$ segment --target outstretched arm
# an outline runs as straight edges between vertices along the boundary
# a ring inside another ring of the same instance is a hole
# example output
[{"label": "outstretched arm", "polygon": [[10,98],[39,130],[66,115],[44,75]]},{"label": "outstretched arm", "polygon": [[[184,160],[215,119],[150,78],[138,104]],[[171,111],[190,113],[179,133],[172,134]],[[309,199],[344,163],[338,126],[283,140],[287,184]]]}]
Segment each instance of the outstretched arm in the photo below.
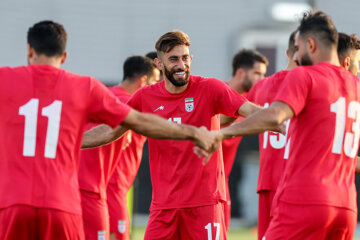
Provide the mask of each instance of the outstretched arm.
[{"label": "outstretched arm", "polygon": [[267,130],[277,130],[278,126],[282,124],[286,120],[294,116],[294,113],[291,107],[285,103],[277,101],[272,103],[270,107],[256,112],[250,116],[241,121],[230,126],[222,129],[220,132],[222,140],[236,136],[252,135],[263,132]]},{"label": "outstretched arm", "polygon": [[109,143],[120,137],[128,128],[147,137],[161,139],[192,140],[194,144],[207,151],[214,151],[214,148],[218,146],[216,143],[215,133],[207,131],[206,128],[197,128],[193,126],[182,124],[181,125],[167,121],[167,120],[156,115],[152,114],[141,113],[132,109],[121,125],[112,130],[109,126],[103,125],[99,126],[97,129],[93,129],[85,133],[82,146],[84,148],[94,147]]},{"label": "outstretched arm", "polygon": [[[243,103],[238,110],[238,114],[241,116],[246,117],[258,111],[263,109],[264,108],[260,106],[249,101],[248,101],[244,103]],[[234,122],[237,118],[231,117],[225,115],[221,115],[220,118],[220,125],[223,127],[228,125]]]}]

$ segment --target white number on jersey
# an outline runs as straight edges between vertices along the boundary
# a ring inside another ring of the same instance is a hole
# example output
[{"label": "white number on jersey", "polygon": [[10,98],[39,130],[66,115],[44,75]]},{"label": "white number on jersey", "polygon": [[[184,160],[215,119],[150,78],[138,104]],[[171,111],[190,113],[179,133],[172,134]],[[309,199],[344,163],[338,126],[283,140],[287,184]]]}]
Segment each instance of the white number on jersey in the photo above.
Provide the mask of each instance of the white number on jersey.
[{"label": "white number on jersey", "polygon": [[[356,156],[358,148],[359,143],[360,129],[360,103],[355,101],[351,101],[348,106],[348,111],[346,115],[346,101],[344,97],[340,97],[335,103],[331,104],[330,108],[331,112],[336,113],[336,121],[334,137],[332,149],[332,152],[336,154],[341,154],[343,147],[345,155],[352,158]],[[352,125],[352,132],[345,132],[346,117],[350,118],[355,120]]]},{"label": "white number on jersey", "polygon": [[[275,135],[270,135],[269,137],[269,131],[265,131],[263,135],[263,148],[266,149],[268,145],[268,142],[270,142],[270,146],[275,149],[280,149],[284,147],[286,143],[286,136],[283,135],[279,133]],[[264,106],[264,108],[268,108],[269,107],[269,103],[265,103]],[[289,123],[289,121],[286,121],[286,129],[288,129]]]},{"label": "white number on jersey", "polygon": [[[36,143],[37,121],[38,112],[39,104],[39,99],[32,98],[24,105],[19,108],[19,115],[25,116],[24,138],[23,145],[23,156],[28,156],[30,157],[35,156]],[[55,101],[46,107],[42,108],[41,115],[48,118],[48,123],[45,144],[45,149],[44,156],[48,158],[55,158],[58,141],[60,122],[62,106],[62,101],[55,100]]]},{"label": "white number on jersey", "polygon": [[[208,240],[212,240],[212,224],[210,223],[208,223],[204,228],[207,230]],[[219,240],[220,238],[220,223],[213,223],[213,226],[216,227],[215,240]]]},{"label": "white number on jersey", "polygon": [[181,118],[182,117],[175,117],[173,118],[169,118],[168,121],[173,122],[179,124],[181,124],[182,123]]}]

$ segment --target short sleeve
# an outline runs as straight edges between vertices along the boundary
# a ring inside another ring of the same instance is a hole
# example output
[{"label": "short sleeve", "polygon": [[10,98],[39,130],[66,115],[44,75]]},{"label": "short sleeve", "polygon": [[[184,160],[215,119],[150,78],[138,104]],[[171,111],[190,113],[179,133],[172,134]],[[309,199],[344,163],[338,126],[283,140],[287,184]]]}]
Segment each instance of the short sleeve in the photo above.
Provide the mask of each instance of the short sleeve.
[{"label": "short sleeve", "polygon": [[291,71],[287,74],[284,80],[279,87],[279,90],[274,100],[275,101],[281,101],[289,105],[297,116],[301,111],[302,111],[306,104],[307,98],[312,85],[312,81],[311,77],[307,71],[305,67],[297,67]]},{"label": "short sleeve", "polygon": [[131,107],[141,112],[142,110],[141,106],[142,106],[141,102],[142,98],[142,93],[143,91],[141,87],[140,89],[136,91],[128,101],[127,104]]},{"label": "short sleeve", "polygon": [[238,110],[241,106],[243,103],[247,102],[247,99],[239,94],[228,86],[227,84],[219,80],[215,79],[209,79],[209,88],[206,94],[215,95],[214,100],[215,112],[216,114],[220,113],[231,117],[235,117],[238,116]]},{"label": "short sleeve", "polygon": [[88,117],[88,122],[94,122],[105,123],[113,127],[119,125],[126,117],[129,113],[132,108],[123,103],[104,85],[100,81],[90,78],[90,92],[89,96]]}]

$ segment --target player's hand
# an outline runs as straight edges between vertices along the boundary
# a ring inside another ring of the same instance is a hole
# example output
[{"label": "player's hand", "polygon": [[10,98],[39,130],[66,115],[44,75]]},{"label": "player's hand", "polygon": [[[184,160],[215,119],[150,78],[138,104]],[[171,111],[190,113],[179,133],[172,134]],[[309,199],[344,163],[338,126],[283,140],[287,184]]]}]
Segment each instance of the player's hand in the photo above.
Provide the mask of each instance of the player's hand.
[{"label": "player's hand", "polygon": [[200,130],[203,131],[205,130],[207,133],[205,134],[209,136],[206,137],[206,141],[207,139],[209,145],[206,145],[209,147],[204,147],[197,144],[196,143],[197,147],[194,147],[194,152],[199,158],[204,157],[203,162],[203,164],[207,164],[210,159],[213,153],[220,147],[221,141],[221,137],[220,132],[216,131],[210,131],[212,132],[207,131],[205,127],[201,127]]},{"label": "player's hand", "polygon": [[219,146],[218,142],[220,142],[219,133],[214,131],[209,131],[206,129],[207,128],[203,126],[199,128],[196,128],[196,132],[195,137],[193,140],[194,144],[207,152],[211,153],[215,151]]}]

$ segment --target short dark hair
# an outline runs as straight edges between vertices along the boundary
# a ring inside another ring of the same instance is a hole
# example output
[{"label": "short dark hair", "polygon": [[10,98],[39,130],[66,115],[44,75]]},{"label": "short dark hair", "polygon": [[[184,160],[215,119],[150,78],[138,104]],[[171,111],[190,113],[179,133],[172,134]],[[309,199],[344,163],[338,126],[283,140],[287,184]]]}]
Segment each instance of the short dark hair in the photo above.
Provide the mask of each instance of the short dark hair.
[{"label": "short dark hair", "polygon": [[143,75],[148,75],[146,76],[151,77],[153,73],[154,69],[157,69],[153,60],[147,57],[139,56],[131,56],[126,59],[123,65],[123,73],[124,71],[123,82],[125,79],[131,81],[136,80],[136,78]]},{"label": "short dark hair", "polygon": [[351,51],[360,49],[360,42],[358,38],[357,38],[355,34],[348,35],[348,34],[340,32],[338,35],[339,35],[338,42],[338,46],[337,50],[339,59],[341,59],[347,54]]},{"label": "short dark hair", "polygon": [[43,54],[49,57],[58,56],[62,55],[65,51],[67,39],[67,34],[63,26],[60,24],[52,21],[46,20],[47,21],[42,21],[35,24],[29,28],[27,35],[27,43],[34,49],[37,54]]},{"label": "short dark hair", "polygon": [[293,56],[295,52],[295,36],[297,31],[293,31],[290,35],[288,43],[288,50],[290,57],[294,57]]},{"label": "short dark hair", "polygon": [[315,37],[320,41],[326,46],[333,46],[333,45],[337,46],[338,40],[338,34],[335,26],[330,16],[325,13],[321,11],[314,12],[305,12],[300,22],[300,26],[298,28],[299,35],[304,36],[309,34]]},{"label": "short dark hair", "polygon": [[156,58],[157,58],[157,52],[155,51],[150,51],[152,52],[148,52],[145,56],[153,60]]},{"label": "short dark hair", "polygon": [[161,52],[164,53],[170,52],[174,47],[181,45],[190,46],[190,43],[189,36],[185,33],[179,30],[173,30],[175,31],[168,32],[161,36],[157,41],[155,45],[155,49],[157,50],[157,55],[159,56]]},{"label": "short dark hair", "polygon": [[232,75],[235,76],[237,69],[241,68],[245,69],[249,69],[253,67],[256,62],[265,63],[263,64],[268,65],[268,61],[266,57],[257,51],[256,50],[246,49],[241,49],[234,55],[232,63],[232,71],[233,69]]}]

